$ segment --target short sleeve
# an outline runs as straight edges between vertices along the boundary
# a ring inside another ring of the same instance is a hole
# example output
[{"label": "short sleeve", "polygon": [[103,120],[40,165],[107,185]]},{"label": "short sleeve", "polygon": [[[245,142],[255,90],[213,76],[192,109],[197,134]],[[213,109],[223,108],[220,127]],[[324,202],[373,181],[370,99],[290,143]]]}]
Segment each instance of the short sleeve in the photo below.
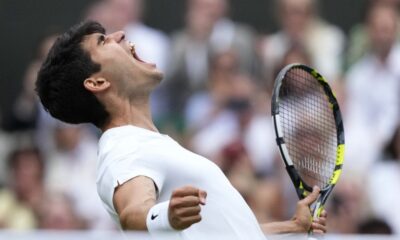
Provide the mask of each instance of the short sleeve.
[{"label": "short sleeve", "polygon": [[113,164],[110,170],[112,171],[114,186],[115,187],[119,186],[132,179],[139,176],[144,176],[149,178],[153,180],[157,187],[157,189],[161,189],[163,185],[163,178],[162,174],[158,171],[157,166],[153,166],[145,161],[148,159],[138,159],[138,160],[128,157],[126,159],[120,160],[117,164]]},{"label": "short sleeve", "polygon": [[116,218],[118,217],[113,204],[113,196],[116,187],[138,176],[144,176],[153,180],[158,190],[161,191],[164,181],[164,175],[160,165],[150,156],[147,154],[142,154],[140,147],[135,142],[125,141],[109,148],[107,152],[99,153],[100,163],[98,170],[97,186],[100,197],[104,203],[108,212]]}]

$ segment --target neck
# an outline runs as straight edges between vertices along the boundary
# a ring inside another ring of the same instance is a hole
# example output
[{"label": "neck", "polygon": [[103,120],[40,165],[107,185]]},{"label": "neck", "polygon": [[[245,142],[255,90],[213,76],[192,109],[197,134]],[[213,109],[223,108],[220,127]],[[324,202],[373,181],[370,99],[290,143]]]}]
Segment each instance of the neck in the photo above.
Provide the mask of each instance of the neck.
[{"label": "neck", "polygon": [[136,103],[126,102],[120,106],[113,108],[117,110],[109,114],[111,115],[110,120],[100,129],[104,132],[108,129],[126,125],[132,125],[146,129],[151,131],[158,132],[158,131],[153,122],[149,105],[149,101],[144,102]]}]

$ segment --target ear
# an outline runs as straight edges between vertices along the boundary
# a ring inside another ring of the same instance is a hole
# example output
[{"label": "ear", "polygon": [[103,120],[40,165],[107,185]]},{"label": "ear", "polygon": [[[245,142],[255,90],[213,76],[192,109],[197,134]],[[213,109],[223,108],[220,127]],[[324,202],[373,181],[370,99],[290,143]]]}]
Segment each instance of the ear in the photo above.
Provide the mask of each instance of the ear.
[{"label": "ear", "polygon": [[99,77],[99,78],[90,77],[90,78],[85,79],[84,83],[84,87],[88,90],[94,93],[98,93],[103,91],[109,88],[111,83],[104,78]]}]

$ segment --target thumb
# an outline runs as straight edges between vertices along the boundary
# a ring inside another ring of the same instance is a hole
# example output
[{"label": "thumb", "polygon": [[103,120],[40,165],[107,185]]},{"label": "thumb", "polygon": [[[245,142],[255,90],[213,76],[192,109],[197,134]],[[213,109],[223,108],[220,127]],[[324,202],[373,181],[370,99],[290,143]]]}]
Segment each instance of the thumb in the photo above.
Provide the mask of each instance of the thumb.
[{"label": "thumb", "polygon": [[313,189],[313,191],[305,198],[300,201],[302,203],[309,206],[310,205],[315,201],[317,200],[320,190],[321,189],[317,186],[314,186]]},{"label": "thumb", "polygon": [[198,195],[200,200],[200,204],[205,205],[206,201],[207,193],[205,191],[201,190],[199,190]]}]

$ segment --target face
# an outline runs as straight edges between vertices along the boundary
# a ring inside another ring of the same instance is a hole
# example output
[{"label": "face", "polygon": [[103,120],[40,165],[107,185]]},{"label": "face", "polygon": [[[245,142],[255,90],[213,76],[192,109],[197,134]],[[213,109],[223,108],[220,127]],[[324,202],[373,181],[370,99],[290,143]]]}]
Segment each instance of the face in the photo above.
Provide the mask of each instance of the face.
[{"label": "face", "polygon": [[101,70],[90,77],[94,79],[103,79],[110,84],[110,88],[115,91],[121,96],[131,98],[137,96],[149,95],[156,85],[161,81],[163,74],[157,69],[155,64],[142,61],[136,53],[134,45],[125,40],[124,32],[121,31],[106,35],[99,33],[95,33],[87,36],[82,43],[83,49],[89,53],[93,61],[101,65]]},{"label": "face", "polygon": [[281,5],[280,14],[283,27],[290,36],[294,38],[299,38],[302,33],[307,26],[313,14],[312,7],[312,0],[282,0]]},{"label": "face", "polygon": [[141,13],[141,1],[137,0],[110,0],[105,2],[107,11],[111,14],[109,19],[113,24],[114,30],[122,29],[124,27],[130,22],[135,22],[139,21]]},{"label": "face", "polygon": [[73,229],[77,229],[80,227],[79,224],[82,221],[76,215],[72,208],[70,200],[64,196],[56,194],[44,199],[43,205],[39,212],[39,224],[40,228],[45,229],[66,230]]},{"label": "face", "polygon": [[383,6],[382,7],[378,7],[371,12],[369,19],[368,29],[372,47],[375,52],[379,55],[385,56],[390,50],[396,39],[397,31],[397,18],[396,11],[391,8]]},{"label": "face", "polygon": [[226,0],[193,0],[189,3],[191,4],[190,6],[192,10],[201,12],[206,13],[210,16],[209,17],[213,19],[213,21],[216,21],[221,18],[225,16],[228,7],[227,4],[228,4]]},{"label": "face", "polygon": [[24,152],[26,153],[21,153],[17,156],[15,160],[17,163],[12,170],[13,178],[12,184],[14,188],[18,195],[24,197],[29,193],[31,189],[37,187],[40,183],[42,179],[43,171],[40,161],[39,157],[34,153],[28,152]]},{"label": "face", "polygon": [[78,145],[82,137],[82,129],[78,126],[66,126],[62,125],[64,126],[60,126],[55,129],[55,140],[57,147],[60,151],[73,151]]}]

